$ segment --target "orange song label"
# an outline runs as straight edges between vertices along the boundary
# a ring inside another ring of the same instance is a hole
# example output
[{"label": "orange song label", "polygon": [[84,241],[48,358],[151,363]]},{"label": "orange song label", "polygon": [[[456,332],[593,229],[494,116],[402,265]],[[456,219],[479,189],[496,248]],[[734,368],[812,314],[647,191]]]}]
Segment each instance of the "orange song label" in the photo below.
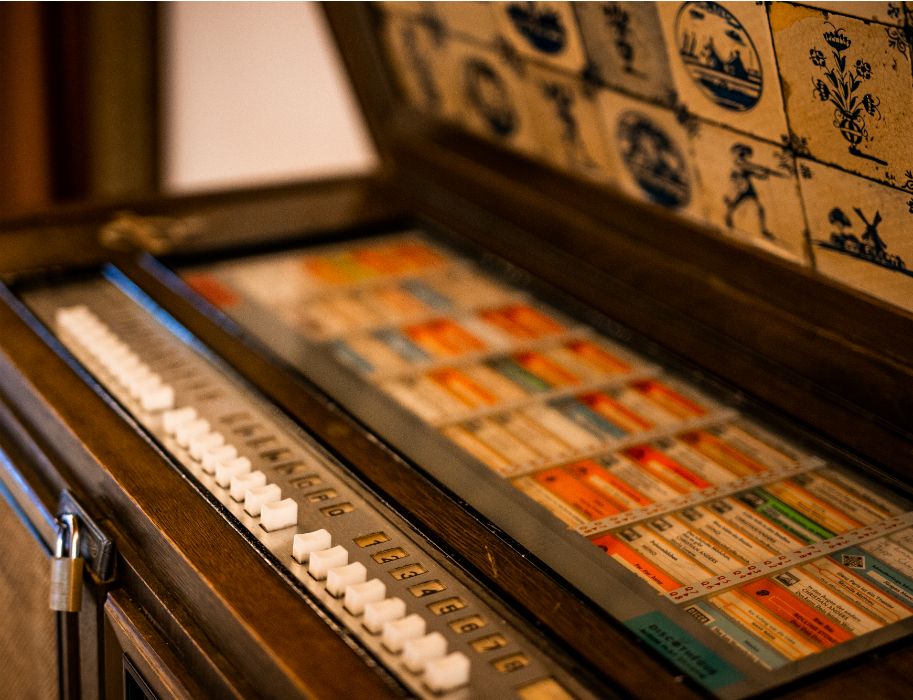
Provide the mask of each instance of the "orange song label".
[{"label": "orange song label", "polygon": [[672,591],[678,589],[682,584],[660,568],[635,551],[616,537],[612,535],[604,535],[591,540],[594,544],[627,568],[643,578],[657,589],[664,591]]},{"label": "orange song label", "polygon": [[198,274],[187,277],[185,280],[187,284],[208,301],[219,308],[226,308],[235,305],[238,301],[238,297],[226,286],[212,276],[207,274]]},{"label": "orange song label", "polygon": [[563,501],[569,505],[590,521],[614,515],[622,510],[619,505],[607,496],[589,487],[562,468],[558,467],[545,470],[533,475],[533,479]]},{"label": "orange song label", "polygon": [[450,319],[439,319],[407,327],[402,330],[414,342],[435,356],[457,356],[485,349],[485,344],[480,340]]},{"label": "orange song label", "polygon": [[634,507],[644,507],[654,502],[632,486],[592,460],[583,460],[565,466],[564,468],[578,479],[585,482],[592,487],[604,492],[621,505],[622,511]]},{"label": "orange song label", "polygon": [[428,373],[429,377],[437,383],[458,397],[469,406],[476,407],[480,405],[490,406],[498,402],[498,398],[461,372],[450,369],[442,369]]},{"label": "orange song label", "polygon": [[666,410],[682,419],[705,415],[707,412],[705,408],[672,389],[661,382],[655,380],[635,381],[631,385],[634,389],[662,407]]},{"label": "orange song label", "polygon": [[536,375],[553,386],[565,386],[579,383],[579,378],[553,360],[537,352],[523,352],[512,356],[515,361],[528,371]]},{"label": "orange song label", "polygon": [[764,577],[741,586],[741,590],[812,641],[826,648],[831,647],[854,638],[852,634],[829,619],[771,580]]},{"label": "orange song label", "polygon": [[649,429],[653,424],[641,417],[624,405],[601,392],[595,392],[579,397],[583,402],[592,409],[606,418],[612,423],[618,426],[627,432],[636,432]]},{"label": "orange song label", "polygon": [[707,489],[711,484],[683,466],[664,453],[646,445],[641,445],[624,450],[623,454],[643,467],[653,475],[681,492]]},{"label": "orange song label", "polygon": [[624,373],[631,369],[629,365],[589,340],[575,340],[567,343],[563,346],[587,364],[601,371],[609,374]]},{"label": "orange song label", "polygon": [[522,339],[533,339],[558,333],[564,330],[563,326],[536,309],[524,304],[517,304],[481,312],[482,319],[513,336]]},{"label": "orange song label", "polygon": [[740,476],[748,476],[752,474],[767,471],[768,467],[731,447],[718,438],[705,431],[695,431],[681,434],[677,437],[695,450]]}]

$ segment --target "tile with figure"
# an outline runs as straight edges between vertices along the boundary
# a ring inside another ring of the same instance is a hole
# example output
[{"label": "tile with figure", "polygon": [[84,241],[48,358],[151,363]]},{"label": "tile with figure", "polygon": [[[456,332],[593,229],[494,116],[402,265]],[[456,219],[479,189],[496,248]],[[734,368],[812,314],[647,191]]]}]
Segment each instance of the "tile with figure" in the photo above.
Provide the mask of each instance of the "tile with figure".
[{"label": "tile with figure", "polygon": [[606,182],[612,180],[612,166],[607,156],[601,128],[595,89],[561,71],[529,65],[527,82],[528,99],[542,147],[540,156],[554,166],[587,179]]},{"label": "tile with figure", "polygon": [[454,43],[434,25],[427,23],[421,16],[387,15],[383,35],[385,48],[397,84],[410,104],[421,110],[445,119],[455,119],[460,111],[458,97],[449,68],[452,59],[451,52]]},{"label": "tile with figure", "polygon": [[451,60],[446,69],[451,76],[451,84],[456,92],[456,100],[460,106],[459,121],[467,130],[515,150],[536,155],[541,149],[535,124],[527,100],[527,88],[528,72],[525,66],[519,66],[507,60],[501,53],[461,40],[452,40],[453,49],[450,55]]},{"label": "tile with figure", "polygon": [[692,140],[696,166],[702,183],[713,183],[702,190],[707,221],[725,234],[748,242],[797,263],[808,264],[805,218],[799,193],[794,155],[783,146],[752,138],[723,127],[703,122]]},{"label": "tile with figure", "polygon": [[575,3],[575,9],[589,62],[599,79],[609,86],[648,100],[671,104],[674,97],[672,80],[669,71],[667,52],[659,25],[657,6],[653,3],[609,2]]},{"label": "tile with figure", "polygon": [[585,57],[582,41],[571,2],[492,2],[502,33],[508,43],[520,56],[574,73],[582,72],[585,67]]},{"label": "tile with figure", "polygon": [[669,55],[669,66],[680,103],[690,112],[719,124],[724,124],[748,134],[777,142],[788,132],[766,6],[760,3],[736,2],[669,2],[658,4],[660,21]]},{"label": "tile with figure", "polygon": [[905,170],[913,167],[913,140],[909,136],[909,118],[913,95],[909,47],[902,38],[892,38],[890,28],[879,24],[782,3],[771,6],[770,17],[779,61],[793,143],[801,145],[801,154],[889,183],[895,183]]},{"label": "tile with figure", "polygon": [[641,200],[662,206],[681,215],[698,220],[703,218],[702,199],[700,195],[700,185],[693,167],[688,132],[673,111],[609,90],[600,90],[598,96],[599,111],[609,158],[615,159],[618,185],[623,191]]},{"label": "tile with figure", "polygon": [[804,159],[799,159],[800,185],[807,215],[816,267],[820,272],[845,284],[913,312],[913,194],[834,168]]}]

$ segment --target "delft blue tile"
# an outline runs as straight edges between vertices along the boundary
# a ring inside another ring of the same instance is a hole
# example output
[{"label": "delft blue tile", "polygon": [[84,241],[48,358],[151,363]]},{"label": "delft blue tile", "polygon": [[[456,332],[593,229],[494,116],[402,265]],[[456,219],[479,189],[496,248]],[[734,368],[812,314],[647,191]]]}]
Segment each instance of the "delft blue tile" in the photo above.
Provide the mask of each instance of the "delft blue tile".
[{"label": "delft blue tile", "polygon": [[878,183],[813,161],[799,159],[800,185],[808,220],[817,270],[845,284],[913,312],[913,194]]},{"label": "delft blue tile", "polygon": [[500,35],[500,31],[492,3],[488,2],[471,2],[457,1],[449,2],[422,3],[426,6],[430,6],[443,24],[446,31],[461,38],[475,41],[490,47],[494,47]]},{"label": "delft blue tile", "polygon": [[806,225],[797,182],[795,156],[783,146],[752,138],[726,128],[704,123],[699,128],[692,141],[696,167],[702,183],[706,183],[703,193],[707,222],[726,235],[742,240],[797,263],[807,264]]},{"label": "delft blue tile", "polygon": [[705,119],[730,126],[751,135],[777,142],[787,133],[786,121],[766,7],[762,4],[743,2],[678,2],[658,4],[661,25],[669,53],[669,64],[679,100],[687,110]]},{"label": "delft blue tile", "polygon": [[837,1],[835,2],[804,2],[803,4],[819,9],[834,13],[850,16],[865,20],[870,20],[893,25],[900,26],[904,24],[905,7],[903,2],[885,2],[875,1],[869,2],[847,1]]},{"label": "delft blue tile", "polygon": [[530,65],[527,83],[528,99],[542,148],[540,155],[545,160],[560,169],[591,180],[611,182],[612,165],[607,156],[600,124],[596,90],[564,72]]},{"label": "delft blue tile", "polygon": [[659,25],[657,6],[652,3],[610,2],[576,3],[575,8],[588,59],[601,79],[611,87],[649,100],[670,102],[673,88],[664,41]]},{"label": "delft blue tile", "polygon": [[608,157],[613,160],[619,187],[628,194],[641,200],[662,206],[690,218],[703,219],[703,206],[699,182],[693,167],[688,131],[672,111],[608,90],[601,90],[598,97],[600,112]]},{"label": "delft blue tile", "polygon": [[387,15],[383,32],[384,42],[395,79],[408,102],[420,110],[434,114],[445,119],[455,119],[460,110],[457,92],[452,84],[453,78],[450,70],[452,42],[435,27],[414,16],[400,15]]},{"label": "delft blue tile", "polygon": [[889,183],[896,182],[903,171],[913,166],[913,139],[909,139],[909,117],[913,94],[909,48],[895,28],[782,3],[771,7],[771,19],[793,141],[800,151],[814,158]]},{"label": "delft blue tile", "polygon": [[469,42],[454,40],[452,46],[446,70],[451,77],[450,85],[460,109],[459,120],[466,129],[514,150],[534,154],[540,151],[540,143],[532,114],[527,101],[527,71],[525,66],[511,61],[502,54]]},{"label": "delft blue tile", "polygon": [[503,35],[509,44],[523,57],[574,73],[580,73],[585,67],[585,55],[572,4],[567,2],[500,2],[492,4]]}]

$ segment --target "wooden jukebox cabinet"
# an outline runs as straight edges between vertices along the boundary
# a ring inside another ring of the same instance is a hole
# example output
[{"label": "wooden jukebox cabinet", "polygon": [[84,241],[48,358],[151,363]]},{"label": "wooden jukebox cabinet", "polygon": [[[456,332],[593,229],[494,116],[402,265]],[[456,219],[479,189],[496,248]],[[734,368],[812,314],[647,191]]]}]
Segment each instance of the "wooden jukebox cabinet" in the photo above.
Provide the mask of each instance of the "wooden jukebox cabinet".
[{"label": "wooden jukebox cabinet", "polygon": [[4,223],[0,251],[0,443],[4,697],[371,697],[475,698],[908,697],[913,623],[913,288],[907,123],[913,90],[907,11],[900,3],[460,3],[329,4],[327,13],[383,158],[378,176],[195,198],[157,200]]}]

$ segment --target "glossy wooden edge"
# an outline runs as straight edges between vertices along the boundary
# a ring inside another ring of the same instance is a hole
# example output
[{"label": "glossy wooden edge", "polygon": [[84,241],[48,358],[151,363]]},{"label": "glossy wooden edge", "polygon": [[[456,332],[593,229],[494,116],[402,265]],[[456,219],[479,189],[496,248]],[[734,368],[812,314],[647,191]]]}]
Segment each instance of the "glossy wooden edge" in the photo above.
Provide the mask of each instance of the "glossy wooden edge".
[{"label": "glossy wooden edge", "polygon": [[144,612],[125,592],[115,592],[108,595],[104,603],[106,661],[109,666],[106,671],[106,694],[114,698],[118,689],[123,696],[122,655],[126,655],[139,672],[143,680],[162,698],[173,698],[180,700],[204,696],[203,692],[165,641],[146,617]]},{"label": "glossy wooden edge", "polygon": [[220,515],[200,497],[151,445],[114,411],[5,304],[0,304],[0,327],[4,333],[4,347],[0,359],[0,391],[15,398],[21,415],[39,434],[42,448],[61,469],[76,498],[92,507],[99,520],[109,524],[120,552],[133,552],[149,563],[150,585],[169,592],[190,613],[195,624],[217,645],[241,679],[268,695],[330,697],[352,693],[373,697],[390,696],[391,687],[264,562],[251,546],[230,529]]}]

